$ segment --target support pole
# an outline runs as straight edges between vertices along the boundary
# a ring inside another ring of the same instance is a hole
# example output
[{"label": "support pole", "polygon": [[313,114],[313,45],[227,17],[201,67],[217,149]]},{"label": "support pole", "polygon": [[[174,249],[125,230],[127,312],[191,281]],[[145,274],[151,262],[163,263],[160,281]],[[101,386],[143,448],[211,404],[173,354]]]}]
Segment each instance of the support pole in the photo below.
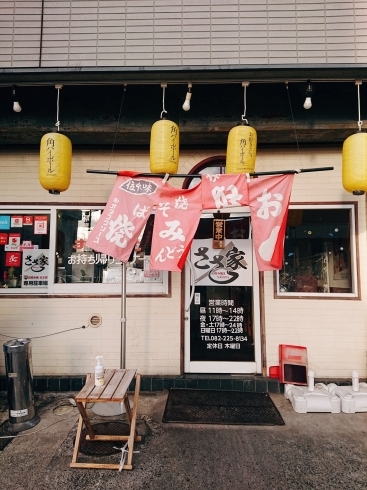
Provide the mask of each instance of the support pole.
[{"label": "support pole", "polygon": [[122,268],[121,291],[121,339],[120,360],[120,369],[126,369],[126,263],[122,262]]},{"label": "support pole", "polygon": [[[257,172],[249,173],[250,176],[280,175],[301,173],[312,172],[325,171],[334,170],[334,167],[321,167],[317,168],[305,168],[289,170],[277,171],[261,172]],[[169,174],[169,178],[202,178],[204,174]],[[105,170],[101,170],[87,169],[86,172],[87,173],[105,174],[118,175],[120,171]],[[134,177],[158,177],[163,178],[167,175],[165,174],[140,173]]]}]

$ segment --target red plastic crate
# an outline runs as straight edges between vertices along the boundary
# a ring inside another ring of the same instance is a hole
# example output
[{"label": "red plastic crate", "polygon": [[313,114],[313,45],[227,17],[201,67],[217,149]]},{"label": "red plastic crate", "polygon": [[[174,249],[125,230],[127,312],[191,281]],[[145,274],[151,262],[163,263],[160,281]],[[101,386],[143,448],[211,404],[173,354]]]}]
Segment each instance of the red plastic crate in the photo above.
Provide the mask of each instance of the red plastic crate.
[{"label": "red plastic crate", "polygon": [[302,346],[295,346],[293,345],[279,344],[279,379],[281,383],[307,385],[307,373],[308,369],[307,352],[307,348]]}]

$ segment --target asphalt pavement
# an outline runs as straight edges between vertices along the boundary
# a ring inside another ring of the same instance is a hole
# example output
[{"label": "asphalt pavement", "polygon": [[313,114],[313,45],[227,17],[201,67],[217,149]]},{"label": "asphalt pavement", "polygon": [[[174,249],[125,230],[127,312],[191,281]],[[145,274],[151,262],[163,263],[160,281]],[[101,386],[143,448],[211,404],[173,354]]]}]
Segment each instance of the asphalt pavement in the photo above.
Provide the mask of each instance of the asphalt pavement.
[{"label": "asphalt pavement", "polygon": [[[301,490],[306,489],[329,490],[367,490],[367,413],[346,414],[316,413],[299,414],[294,411],[289,401],[281,394],[270,394],[285,422],[284,426],[254,426],[163,423],[162,419],[168,391],[157,392],[141,393],[139,398],[137,430],[143,441],[134,444],[136,452],[133,457],[133,470],[128,471],[70,468],[78,417],[77,409],[70,403],[73,393],[36,393],[36,412],[41,420],[35,427],[20,433],[0,452],[0,489],[15,490],[76,490],[80,489],[91,490],[156,490],[238,490]],[[8,417],[8,407],[5,392],[0,392],[0,416],[5,428]],[[122,420],[127,416],[107,417],[95,414],[89,405],[88,409],[93,417],[93,423],[118,419]],[[121,452],[105,457],[107,462],[119,463]],[[85,456],[86,461],[92,456]]]}]

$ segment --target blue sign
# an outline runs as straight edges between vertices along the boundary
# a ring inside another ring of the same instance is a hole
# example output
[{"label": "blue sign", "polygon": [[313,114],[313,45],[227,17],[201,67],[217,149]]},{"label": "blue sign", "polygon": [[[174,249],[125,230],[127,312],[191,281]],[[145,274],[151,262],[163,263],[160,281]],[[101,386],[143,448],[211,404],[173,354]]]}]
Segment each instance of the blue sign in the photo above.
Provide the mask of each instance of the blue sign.
[{"label": "blue sign", "polygon": [[10,216],[6,216],[2,215],[0,217],[0,230],[10,230]]}]

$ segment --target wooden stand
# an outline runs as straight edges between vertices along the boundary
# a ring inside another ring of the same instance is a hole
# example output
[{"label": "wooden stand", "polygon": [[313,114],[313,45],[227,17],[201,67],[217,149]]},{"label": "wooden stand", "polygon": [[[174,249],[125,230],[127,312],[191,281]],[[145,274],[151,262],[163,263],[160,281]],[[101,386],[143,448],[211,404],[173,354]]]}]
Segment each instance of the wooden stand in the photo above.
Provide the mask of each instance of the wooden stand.
[{"label": "wooden stand", "polygon": [[[128,441],[128,449],[127,462],[123,465],[122,469],[132,470],[132,458],[135,441],[141,441],[141,437],[137,435],[136,428],[136,419],[139,393],[140,391],[140,375],[133,369],[107,369],[104,378],[105,382],[104,386],[96,387],[94,383],[94,376],[90,374],[87,375],[87,380],[85,385],[79,393],[74,397],[80,414],[75,443],[72,461],[70,467],[77,468],[120,469],[120,464],[82,463],[77,462],[80,448],[81,431],[84,423],[88,433],[86,439],[92,441]],[[85,408],[87,403],[102,403],[105,402],[123,402],[125,407],[127,417],[130,427],[130,435],[96,435]],[[133,409],[131,409],[127,393],[130,384],[134,377],[136,379],[133,403]]]}]

